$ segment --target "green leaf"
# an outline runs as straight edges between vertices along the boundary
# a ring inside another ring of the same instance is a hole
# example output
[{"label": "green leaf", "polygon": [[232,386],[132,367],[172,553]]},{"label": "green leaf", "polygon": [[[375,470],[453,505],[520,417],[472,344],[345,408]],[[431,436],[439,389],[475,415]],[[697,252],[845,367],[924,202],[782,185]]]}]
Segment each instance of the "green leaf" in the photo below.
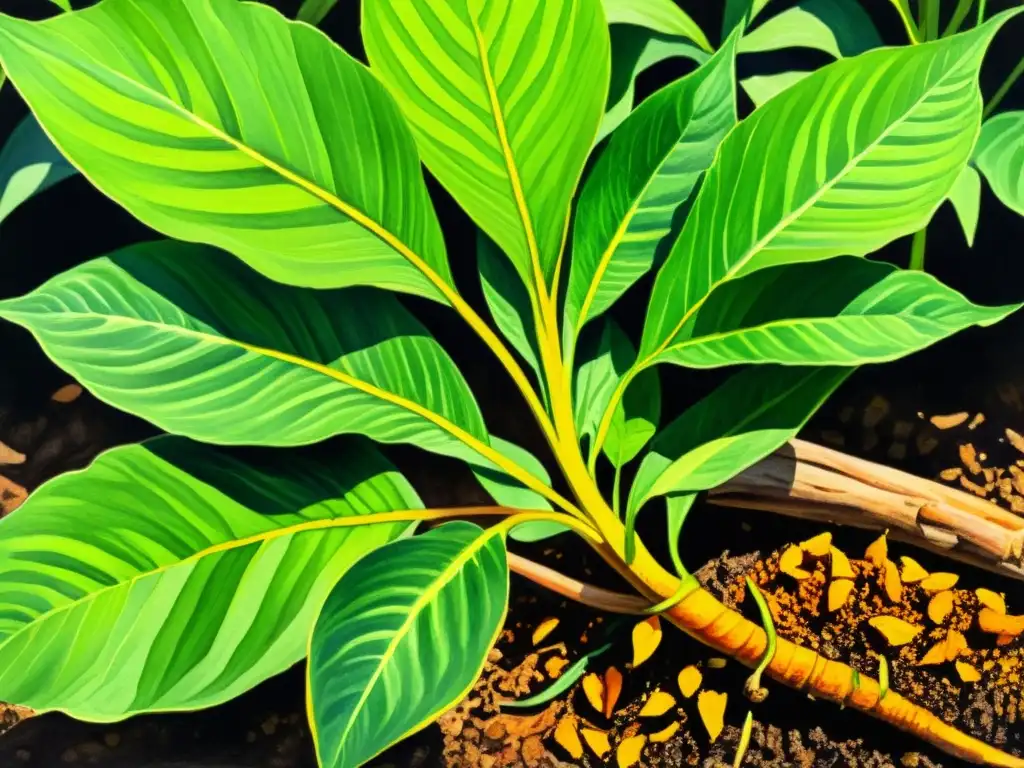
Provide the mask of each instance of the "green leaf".
[{"label": "green leaf", "polygon": [[635,360],[635,349],[621,327],[612,318],[604,318],[600,336],[593,336],[582,345],[580,358],[584,361],[577,368],[574,387],[574,421],[577,433],[581,439],[595,437],[600,419],[606,408],[619,381]]},{"label": "green leaf", "polygon": [[289,287],[265,279],[228,255],[208,247],[166,241],[133,246],[65,272],[25,297],[0,302],[0,316],[30,329],[53,360],[104,401],[149,420],[166,431],[213,443],[291,446],[319,441],[335,434],[358,433],[384,443],[411,443],[427,450],[463,458],[477,455],[465,447],[465,437],[486,442],[486,428],[468,386],[444,350],[392,295],[364,287],[329,292]]},{"label": "green leaf", "polygon": [[41,487],[14,513],[0,521],[0,686],[5,700],[43,711],[58,709],[85,721],[114,721],[142,712],[203,708],[226,701],[301,660],[320,605],[338,579],[358,558],[407,532],[410,522],[360,523],[369,514],[423,507],[410,485],[367,442],[353,441],[340,459],[327,461],[290,452],[249,452],[254,461],[246,464],[229,454],[175,436],[107,451],[85,470],[60,476]]},{"label": "green leaf", "polygon": [[507,0],[481,0],[471,3],[442,0],[375,0],[363,4],[362,36],[373,70],[394,93],[414,130],[425,164],[465,211],[510,259],[526,285],[538,290],[550,285],[562,248],[569,206],[604,110],[609,66],[608,33],[599,0],[517,0],[513,13]]},{"label": "green leaf", "polygon": [[609,24],[629,24],[645,28],[664,35],[686,38],[694,42],[705,52],[710,53],[714,50],[701,29],[673,0],[603,0],[604,10]]},{"label": "green leaf", "polygon": [[656,280],[639,354],[648,360],[668,345],[716,285],[727,279],[771,265],[869,253],[892,240],[922,228],[948,193],[971,153],[982,108],[976,77],[990,38],[1017,9],[999,15],[975,30],[925,45],[881,49],[829,64],[778,95],[739,124],[722,143],[681,232]]},{"label": "green leaf", "polygon": [[743,363],[780,363],[790,365],[855,365],[893,360],[923,348],[972,325],[990,326],[1021,306],[984,307],[975,305],[931,276],[916,270],[901,270],[887,264],[848,256],[821,263],[792,264],[766,269],[721,284],[653,362],[665,362],[699,369]]},{"label": "green leaf", "polygon": [[775,51],[791,47],[804,47],[823,51],[837,58],[853,56],[883,45],[882,41],[869,15],[856,0],[802,0],[794,6],[769,19],[745,35],[740,44],[739,51],[745,53]]},{"label": "green leaf", "polygon": [[725,7],[721,37],[723,41],[733,32],[737,25],[742,24],[747,28],[770,0],[725,0]]},{"label": "green leaf", "polygon": [[500,529],[483,530],[467,522],[452,522],[410,539],[395,542],[368,555],[342,577],[326,601],[311,637],[308,672],[310,721],[313,728],[319,762],[323,768],[354,768],[422,727],[462,699],[477,681],[488,653],[501,631],[507,606],[509,580],[505,548]]},{"label": "green leaf", "polygon": [[71,12],[72,10],[69,0],[50,0],[53,4],[57,6],[61,9],[66,12]]},{"label": "green leaf", "polygon": [[949,193],[948,198],[955,210],[969,246],[973,246],[980,212],[981,192],[981,180],[978,171],[972,166],[968,165],[964,167]]},{"label": "green leaf", "polygon": [[[683,526],[697,498],[696,492],[682,495],[669,495],[666,499],[666,514],[668,545],[671,559],[677,575],[682,579],[687,571],[682,561],[679,548]],[[627,512],[627,522],[631,521],[634,528],[636,516],[639,511],[638,507]]]},{"label": "green leaf", "polygon": [[854,369],[841,367],[813,368],[762,366],[745,370],[735,375],[672,422],[659,433],[641,464],[630,493],[626,514],[634,518],[647,501],[660,495],[693,493],[720,485],[773,451],[795,435],[807,420],[832,392]]},{"label": "green leaf", "polygon": [[588,177],[577,206],[573,235],[573,256],[565,306],[566,346],[572,346],[584,324],[603,313],[632,285],[652,267],[658,247],[672,232],[674,223],[705,170],[710,166],[718,145],[736,121],[734,66],[737,34],[705,64],[691,74],[663,88],[644,101],[615,132]]},{"label": "green leaf", "polygon": [[371,285],[442,300],[442,289],[454,290],[440,228],[426,189],[413,138],[391,97],[366,68],[309,25],[288,21],[269,6],[232,0],[105,0],[90,8],[35,24],[0,15],[0,61],[56,145],[94,184],[150,227],[175,238],[223,247],[276,281],[317,288]]},{"label": "green leaf", "polygon": [[756,106],[760,107],[773,97],[804,79],[812,73],[803,71],[790,71],[771,75],[755,76],[740,81],[740,84]]},{"label": "green leaf", "polygon": [[984,122],[973,157],[974,163],[985,177],[993,191],[1003,204],[1024,216],[1024,111],[998,113]]},{"label": "green leaf", "polygon": [[32,197],[76,173],[74,169],[55,148],[31,114],[22,120],[11,134],[0,153],[0,223],[15,209]]},{"label": "green leaf", "polygon": [[657,368],[652,367],[641,372],[635,379],[614,411],[603,447],[604,453],[614,467],[621,468],[635,458],[654,435],[660,420],[661,410],[661,391]]},{"label": "green leaf", "polygon": [[320,23],[333,8],[336,4],[338,0],[304,0],[296,16],[297,20],[316,26]]}]

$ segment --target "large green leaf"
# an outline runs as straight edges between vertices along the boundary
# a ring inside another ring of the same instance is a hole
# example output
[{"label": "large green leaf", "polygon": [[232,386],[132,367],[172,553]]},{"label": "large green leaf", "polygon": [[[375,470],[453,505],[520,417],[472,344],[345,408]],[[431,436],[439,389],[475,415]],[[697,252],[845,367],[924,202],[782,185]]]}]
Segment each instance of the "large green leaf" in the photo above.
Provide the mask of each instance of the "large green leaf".
[{"label": "large green leaf", "polygon": [[462,207],[512,261],[527,287],[550,283],[562,248],[570,202],[604,110],[609,70],[608,32],[599,0],[374,0],[363,4],[363,38],[372,68],[394,93],[414,130],[426,165]]},{"label": "large green leaf", "polygon": [[392,99],[366,68],[309,25],[288,21],[269,6],[232,0],[104,0],[94,7],[34,24],[0,15],[0,62],[57,145],[94,184],[151,227],[176,238],[222,246],[277,281],[319,288],[372,285],[439,299],[452,283],[441,231],[426,190],[413,139]]},{"label": "large green leaf", "polygon": [[928,44],[876,50],[828,65],[776,96],[737,126],[724,140],[679,237],[655,282],[640,353],[647,360],[669,345],[714,287],[723,281],[773,264],[822,259],[844,254],[862,255],[924,226],[949,191],[972,151],[982,107],[976,77],[991,36],[1018,9],[1001,14],[970,32]]},{"label": "large green leaf", "polygon": [[802,0],[794,6],[767,20],[746,34],[740,44],[740,53],[774,51],[792,47],[804,47],[820,50],[838,58],[856,55],[881,46],[882,41],[870,17],[857,0]]},{"label": "large green leaf", "polygon": [[716,487],[764,457],[794,436],[813,413],[854,368],[836,367],[813,368],[762,366],[745,370],[735,375],[676,419],[659,433],[641,464],[630,493],[626,517],[632,521],[647,501],[661,495],[690,493]]},{"label": "large green leaf", "polygon": [[968,165],[964,167],[947,197],[953,206],[964,233],[969,246],[973,246],[980,212],[981,192],[981,180],[978,171],[972,166]]},{"label": "large green leaf", "polygon": [[645,100],[616,131],[590,173],[578,203],[573,232],[573,256],[565,306],[566,345],[571,347],[585,323],[603,313],[633,284],[652,267],[658,247],[672,231],[673,224],[704,171],[710,166],[718,145],[736,120],[734,66],[737,32],[717,54],[695,72],[663,88]]},{"label": "large green leaf", "polygon": [[368,514],[422,507],[412,487],[367,443],[354,440],[341,458],[329,461],[289,452],[262,451],[248,464],[220,451],[173,436],[103,453],[88,469],[56,478],[37,490],[19,510],[0,521],[0,686],[4,699],[41,711],[59,709],[83,720],[112,721],[140,712],[199,708],[223,702],[301,660],[318,610],[335,582],[357,559],[408,531],[410,522],[359,523]]},{"label": "large green leaf", "polygon": [[676,4],[675,0],[602,0],[608,24],[628,24],[645,28],[663,35],[686,38],[694,42],[704,51],[710,53],[713,49],[699,25]]},{"label": "large green leaf", "polygon": [[0,223],[4,220],[13,210],[33,196],[76,173],[74,169],[57,150],[32,115],[28,115],[13,131],[0,152]]},{"label": "large green leaf", "polygon": [[666,362],[698,369],[743,363],[779,363],[791,365],[854,365],[891,360],[912,353],[972,325],[990,326],[1021,306],[984,307],[975,305],[931,276],[918,271],[901,270],[887,264],[853,257],[841,257],[821,263],[789,264],[762,270],[720,285],[661,353],[653,357],[651,363]]},{"label": "large green leaf", "polygon": [[726,39],[735,29],[738,24],[744,24],[744,28],[750,25],[764,8],[770,0],[725,0],[723,23],[721,38]]},{"label": "large green leaf", "polygon": [[417,537],[393,543],[367,556],[343,576],[326,601],[311,638],[309,665],[309,712],[322,768],[355,768],[398,741],[423,727],[466,695],[478,678],[488,653],[502,627],[507,606],[509,579],[504,542],[499,529],[484,530],[467,522],[451,522]]},{"label": "large green leaf", "polygon": [[1008,207],[1024,216],[1024,111],[999,113],[984,122],[974,153],[973,160],[998,198]]},{"label": "large green leaf", "polygon": [[167,431],[218,444],[299,445],[343,433],[359,433],[385,443],[406,442],[444,454],[465,457],[464,436],[486,442],[484,423],[468,386],[447,354],[392,295],[366,287],[324,292],[272,283],[228,255],[208,247],[167,241],[134,246],[67,271],[25,297],[0,302],[0,316],[30,329],[51,358],[104,401],[148,419]]}]

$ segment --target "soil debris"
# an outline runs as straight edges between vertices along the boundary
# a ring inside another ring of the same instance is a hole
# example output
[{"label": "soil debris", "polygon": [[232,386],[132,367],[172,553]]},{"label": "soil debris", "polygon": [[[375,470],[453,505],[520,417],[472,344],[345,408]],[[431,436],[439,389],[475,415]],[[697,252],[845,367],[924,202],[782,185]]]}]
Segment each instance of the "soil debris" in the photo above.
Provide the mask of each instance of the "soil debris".
[{"label": "soil debris", "polygon": [[929,420],[937,429],[946,430],[957,427],[965,423],[969,417],[969,413],[965,411],[955,413],[946,415],[938,415],[932,416]]}]

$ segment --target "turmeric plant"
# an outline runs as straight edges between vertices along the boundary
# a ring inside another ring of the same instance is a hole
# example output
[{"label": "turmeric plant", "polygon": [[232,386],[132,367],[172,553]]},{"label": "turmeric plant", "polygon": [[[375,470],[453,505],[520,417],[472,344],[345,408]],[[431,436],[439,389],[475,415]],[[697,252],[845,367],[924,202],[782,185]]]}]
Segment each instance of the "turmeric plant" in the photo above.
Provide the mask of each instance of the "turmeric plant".
[{"label": "turmeric plant", "polygon": [[[29,329],[49,356],[100,399],[162,427],[165,437],[108,451],[85,470],[52,480],[0,524],[0,700],[97,721],[219,704],[308,656],[309,715],[324,768],[359,765],[437,717],[470,690],[506,617],[510,569],[572,597],[571,582],[513,552],[517,539],[578,535],[668,620],[706,644],[753,667],[765,655],[766,633],[700,588],[678,557],[678,537],[694,494],[719,484],[783,444],[855,366],[907,355],[969,326],[995,323],[1018,307],[979,307],[930,276],[862,258],[926,223],[971,157],[982,116],[977,74],[989,42],[1013,11],[940,42],[872,51],[823,67],[737,122],[734,33],[692,74],[652,94],[594,150],[608,100],[609,26],[601,0],[373,0],[362,5],[367,67],[316,29],[259,4],[229,0],[106,0],[36,24],[0,15],[0,63],[56,147],[94,186],[168,239],[136,244],[73,268],[24,296],[0,302],[0,317]],[[1024,763],[960,732],[868,677],[780,637],[766,672],[775,679],[880,718],[960,757],[1002,766]],[[515,384],[549,446],[559,477],[529,452],[493,433],[462,373],[414,312],[430,301],[465,321],[466,341],[492,356]],[[467,463],[494,501],[490,507],[427,508],[386,454],[399,443]],[[479,229],[478,266],[488,315],[468,301],[451,266],[465,251],[446,240],[424,178],[423,165]],[[721,387],[662,426],[660,374],[665,365],[700,369],[742,365]],[[653,276],[642,333],[634,338],[608,314],[628,289],[644,290]],[[669,531],[672,571],[650,554],[636,522],[661,513]],[[300,448],[343,435],[331,453]],[[624,489],[622,468],[638,461],[635,481]]]}]

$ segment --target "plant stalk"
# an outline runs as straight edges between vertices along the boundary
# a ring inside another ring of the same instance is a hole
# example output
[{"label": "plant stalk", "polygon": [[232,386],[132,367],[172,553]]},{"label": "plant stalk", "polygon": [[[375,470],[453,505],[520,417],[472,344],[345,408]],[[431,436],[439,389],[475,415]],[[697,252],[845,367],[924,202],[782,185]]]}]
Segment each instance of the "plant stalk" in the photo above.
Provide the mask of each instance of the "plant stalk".
[{"label": "plant stalk", "polygon": [[911,245],[911,252],[909,266],[910,270],[924,271],[927,234],[927,225],[914,234]]},{"label": "plant stalk", "polygon": [[1023,56],[1014,69],[1009,75],[985,107],[983,114],[983,120],[988,118],[997,107],[1010,89],[1024,72],[1024,58]]}]

